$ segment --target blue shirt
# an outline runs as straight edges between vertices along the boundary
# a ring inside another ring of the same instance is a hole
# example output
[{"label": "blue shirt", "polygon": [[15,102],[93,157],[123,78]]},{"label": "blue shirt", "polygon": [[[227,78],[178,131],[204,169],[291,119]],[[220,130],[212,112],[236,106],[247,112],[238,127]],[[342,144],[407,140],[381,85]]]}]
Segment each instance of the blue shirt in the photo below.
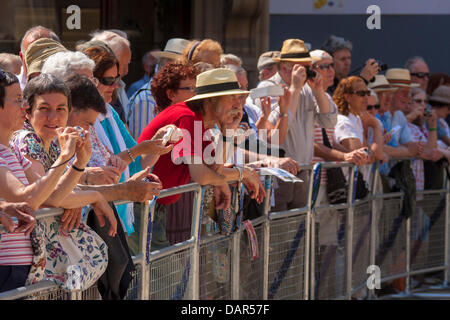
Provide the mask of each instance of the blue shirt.
[{"label": "blue shirt", "polygon": [[126,93],[128,97],[129,98],[134,95],[135,92],[137,91],[148,82],[150,81],[150,77],[145,74],[144,75],[144,76],[136,82],[132,83]]},{"label": "blue shirt", "polygon": [[129,99],[127,120],[128,126],[133,137],[137,140],[142,132],[151,120],[155,117],[154,112],[155,107],[156,103],[151,93],[150,86],[151,88],[151,79],[146,83]]}]

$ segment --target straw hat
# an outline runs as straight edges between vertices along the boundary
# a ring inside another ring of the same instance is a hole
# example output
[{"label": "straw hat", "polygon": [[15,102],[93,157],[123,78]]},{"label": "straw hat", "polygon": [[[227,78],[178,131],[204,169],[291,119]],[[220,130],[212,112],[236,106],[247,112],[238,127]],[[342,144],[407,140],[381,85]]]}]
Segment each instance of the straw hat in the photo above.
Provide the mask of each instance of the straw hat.
[{"label": "straw hat", "polygon": [[198,75],[196,79],[196,95],[185,101],[190,101],[204,99],[212,97],[228,95],[232,95],[245,94],[251,91],[245,91],[240,89],[235,73],[231,70],[223,68],[218,68],[206,71]]},{"label": "straw hat", "polygon": [[273,59],[275,58],[279,58],[280,56],[280,51],[267,51],[269,52],[265,52],[262,54],[260,56],[257,63],[257,69],[260,71],[265,67],[269,65],[279,63]]},{"label": "straw hat", "polygon": [[444,85],[442,85],[433,91],[433,93],[428,98],[429,101],[434,102],[438,102],[450,105],[450,86]]},{"label": "straw hat", "polygon": [[398,89],[396,88],[394,88],[388,81],[384,75],[376,75],[375,77],[375,81],[368,84],[368,88],[374,90],[375,92],[388,91],[394,91]]},{"label": "straw hat", "polygon": [[311,57],[309,52],[303,41],[299,39],[286,39],[283,43],[279,58],[274,58],[272,59],[278,62],[295,62],[293,63],[302,62],[312,62],[320,60],[319,58]]},{"label": "straw hat", "polygon": [[175,60],[181,58],[182,53],[185,48],[189,43],[189,41],[185,39],[179,38],[173,38],[168,40],[165,47],[163,51],[152,51],[151,53],[154,57],[158,59],[162,58],[171,59]]},{"label": "straw hat", "polygon": [[408,88],[419,87],[419,84],[413,83],[411,82],[411,78],[410,73],[408,69],[394,68],[386,70],[386,77],[390,84],[393,86],[404,88]]},{"label": "straw hat", "polygon": [[27,69],[27,74],[30,75],[34,73],[40,73],[45,62],[47,58],[56,53],[61,52],[68,51],[62,44],[52,39],[46,38],[41,38],[31,43],[27,49],[25,53],[25,58]]}]

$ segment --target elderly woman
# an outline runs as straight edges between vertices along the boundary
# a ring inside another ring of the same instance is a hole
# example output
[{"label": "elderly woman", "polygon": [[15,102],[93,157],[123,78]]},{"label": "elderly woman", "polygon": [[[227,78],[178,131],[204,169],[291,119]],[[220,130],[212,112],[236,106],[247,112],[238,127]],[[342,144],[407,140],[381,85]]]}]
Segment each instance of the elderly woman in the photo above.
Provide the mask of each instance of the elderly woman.
[{"label": "elderly woman", "polygon": [[[111,208],[101,200],[98,193],[92,192],[84,195],[84,201],[79,194],[78,201],[73,201],[74,197],[72,191],[78,180],[82,171],[90,156],[90,146],[88,142],[82,140],[77,130],[73,128],[58,128],[53,125],[45,130],[53,131],[58,139],[61,150],[46,174],[41,176],[33,170],[32,163],[17,150],[8,147],[13,132],[22,128],[25,117],[25,112],[22,108],[22,95],[17,78],[12,74],[0,70],[0,164],[0,183],[4,186],[0,193],[0,197],[6,200],[15,202],[26,201],[34,211],[42,205],[56,207],[62,206],[73,207],[81,201],[88,203],[99,201],[98,211],[99,217],[103,222],[105,214],[111,223],[110,233],[112,237],[115,233],[115,219],[111,216],[112,212]],[[8,234],[2,234],[0,250],[0,263],[2,274],[7,273],[16,280],[8,287],[1,287],[2,291],[22,285],[40,280],[45,274],[44,269],[45,249],[41,248],[43,232],[42,227],[39,223],[39,228],[31,233],[31,243],[29,232],[16,232]],[[43,108],[56,103],[61,113],[67,106],[68,100],[55,102],[56,98],[61,98],[57,92],[56,97],[52,94],[41,96],[39,103]],[[77,159],[65,173],[66,164],[76,153]],[[11,244],[16,250],[12,255]]]},{"label": "elderly woman", "polygon": [[[85,54],[95,62],[95,67],[93,71],[94,77],[98,79],[97,89],[105,101],[107,112],[105,116],[100,114],[91,130],[95,130],[99,138],[99,141],[128,164],[120,179],[121,182],[125,181],[132,175],[142,170],[142,168],[151,167],[158,159],[159,155],[169,152],[172,147],[170,146],[166,147],[161,145],[161,139],[149,140],[144,143],[137,144],[126,128],[124,124],[110,104],[113,92],[118,86],[117,84],[120,78],[118,71],[118,61],[111,49],[105,44],[96,42],[86,44],[81,48]],[[134,223],[133,204],[118,206],[118,210],[121,221],[125,227],[126,231],[130,234],[134,233],[133,221]],[[161,138],[167,128],[162,128],[154,138]],[[93,166],[97,163],[91,163]]]}]

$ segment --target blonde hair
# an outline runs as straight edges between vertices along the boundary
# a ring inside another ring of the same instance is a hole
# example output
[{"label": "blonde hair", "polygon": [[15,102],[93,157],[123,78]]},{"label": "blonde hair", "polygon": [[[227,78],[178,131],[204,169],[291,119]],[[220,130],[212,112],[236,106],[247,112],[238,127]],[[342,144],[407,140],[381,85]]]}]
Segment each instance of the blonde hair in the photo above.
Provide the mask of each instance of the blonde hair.
[{"label": "blonde hair", "polygon": [[211,51],[218,54],[219,56],[223,54],[223,50],[219,42],[211,39],[205,39],[201,41],[195,40],[191,41],[185,48],[182,54],[182,61],[185,63],[190,63],[194,64],[198,62],[202,62],[201,58],[199,53],[203,51]]},{"label": "blonde hair", "polygon": [[338,85],[333,95],[333,100],[336,104],[338,108],[339,113],[343,115],[348,116],[350,112],[350,107],[348,103],[345,98],[345,94],[349,93],[353,91],[353,85],[358,82],[364,83],[361,77],[355,76],[351,76],[341,80]]}]

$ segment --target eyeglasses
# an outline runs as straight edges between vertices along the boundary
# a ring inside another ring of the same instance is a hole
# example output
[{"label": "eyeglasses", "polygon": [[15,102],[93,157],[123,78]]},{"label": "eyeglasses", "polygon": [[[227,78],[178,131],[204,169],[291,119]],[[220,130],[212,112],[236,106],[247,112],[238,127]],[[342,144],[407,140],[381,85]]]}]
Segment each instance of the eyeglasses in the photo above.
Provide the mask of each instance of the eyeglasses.
[{"label": "eyeglasses", "polygon": [[187,86],[189,87],[181,87],[177,89],[180,90],[184,90],[195,91],[195,88],[197,87],[193,87]]},{"label": "eyeglasses", "polygon": [[380,109],[380,105],[378,104],[374,105],[367,105],[367,108],[365,108],[369,111],[373,109],[379,110]]},{"label": "eyeglasses", "polygon": [[426,104],[427,102],[427,100],[423,99],[413,99],[414,102],[420,104]]},{"label": "eyeglasses", "polygon": [[368,90],[358,90],[360,91],[350,92],[347,93],[351,94],[355,94],[361,97],[368,96],[370,96],[371,92]]},{"label": "eyeglasses", "polygon": [[111,86],[119,82],[120,80],[120,75],[115,76],[117,77],[104,77],[97,80],[102,84],[106,86]]},{"label": "eyeglasses", "polygon": [[431,73],[420,72],[416,72],[418,73],[411,73],[412,76],[415,76],[419,78],[425,78],[425,77],[429,78],[430,74]]},{"label": "eyeglasses", "polygon": [[334,63],[329,63],[331,64],[327,64],[317,65],[313,68],[317,68],[321,70],[327,70],[331,68],[334,68]]}]

